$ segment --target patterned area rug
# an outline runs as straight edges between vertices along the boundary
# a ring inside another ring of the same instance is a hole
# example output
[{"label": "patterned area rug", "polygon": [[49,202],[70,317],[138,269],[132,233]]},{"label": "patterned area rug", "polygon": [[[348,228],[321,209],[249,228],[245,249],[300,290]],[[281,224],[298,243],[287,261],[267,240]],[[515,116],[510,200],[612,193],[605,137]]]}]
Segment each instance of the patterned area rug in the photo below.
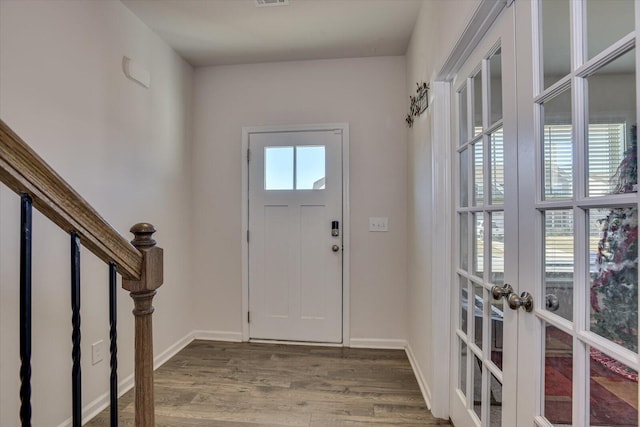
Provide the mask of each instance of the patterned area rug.
[{"label": "patterned area rug", "polygon": [[[638,394],[637,373],[630,371],[622,364],[596,350],[592,350],[590,360],[590,420],[592,426],[638,426]],[[547,332],[547,354],[545,366],[545,416],[554,424],[571,424],[572,418],[572,354],[570,337],[555,328],[549,328]]]}]

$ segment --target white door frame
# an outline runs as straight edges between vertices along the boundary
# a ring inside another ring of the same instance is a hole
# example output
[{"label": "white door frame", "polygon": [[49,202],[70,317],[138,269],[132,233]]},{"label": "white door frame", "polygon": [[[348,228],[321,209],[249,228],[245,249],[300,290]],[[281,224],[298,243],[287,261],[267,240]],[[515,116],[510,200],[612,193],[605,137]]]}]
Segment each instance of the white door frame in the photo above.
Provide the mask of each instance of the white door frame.
[{"label": "white door frame", "polygon": [[350,338],[350,235],[349,180],[349,123],[329,123],[327,124],[283,125],[259,126],[243,126],[242,131],[242,149],[241,154],[242,162],[242,230],[241,234],[242,250],[242,338],[243,342],[250,341],[248,316],[249,308],[249,249],[247,239],[247,235],[249,216],[249,176],[248,160],[249,136],[253,133],[267,133],[309,131],[319,131],[340,130],[342,134],[342,179],[343,183],[342,190],[342,241],[343,245],[342,302],[342,346],[349,346]]},{"label": "white door frame", "polygon": [[[432,270],[432,341],[438,345],[432,345],[432,378],[431,389],[438,391],[431,395],[431,410],[435,417],[449,418],[450,373],[451,353],[450,342],[452,321],[449,311],[452,298],[454,273],[453,266],[454,253],[453,228],[455,211],[451,195],[453,190],[451,173],[453,169],[451,124],[452,116],[451,106],[456,104],[451,101],[451,83],[466,60],[480,42],[504,7],[511,4],[514,0],[480,0],[480,1],[468,24],[433,80],[434,93],[431,149],[433,173],[433,193],[432,204],[434,208],[433,217],[444,219],[444,224],[432,222],[432,245],[439,250],[432,250],[432,264],[445,267]],[[448,286],[435,286],[442,283]]]}]

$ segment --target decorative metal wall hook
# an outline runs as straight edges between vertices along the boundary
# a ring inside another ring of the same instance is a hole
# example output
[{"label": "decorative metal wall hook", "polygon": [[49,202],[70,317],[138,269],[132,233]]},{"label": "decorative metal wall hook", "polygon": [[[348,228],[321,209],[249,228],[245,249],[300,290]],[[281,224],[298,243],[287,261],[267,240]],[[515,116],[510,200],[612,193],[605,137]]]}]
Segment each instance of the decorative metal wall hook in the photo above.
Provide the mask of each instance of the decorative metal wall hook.
[{"label": "decorative metal wall hook", "polygon": [[410,96],[410,112],[405,119],[410,129],[413,125],[414,121],[413,117],[416,117],[422,114],[428,107],[428,101],[429,85],[424,82],[420,83],[416,83],[417,87],[416,91],[417,95],[415,96]]}]

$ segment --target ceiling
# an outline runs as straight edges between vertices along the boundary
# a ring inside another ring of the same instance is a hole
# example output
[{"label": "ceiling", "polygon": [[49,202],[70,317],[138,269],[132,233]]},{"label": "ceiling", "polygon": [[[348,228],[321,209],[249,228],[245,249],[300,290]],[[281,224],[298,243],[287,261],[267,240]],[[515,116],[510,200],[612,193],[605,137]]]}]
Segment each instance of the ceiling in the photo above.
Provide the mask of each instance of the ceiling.
[{"label": "ceiling", "polygon": [[299,60],[400,55],[405,53],[421,5],[423,0],[289,0],[289,6],[256,7],[256,0],[121,0],[124,4],[193,66],[206,66]]}]

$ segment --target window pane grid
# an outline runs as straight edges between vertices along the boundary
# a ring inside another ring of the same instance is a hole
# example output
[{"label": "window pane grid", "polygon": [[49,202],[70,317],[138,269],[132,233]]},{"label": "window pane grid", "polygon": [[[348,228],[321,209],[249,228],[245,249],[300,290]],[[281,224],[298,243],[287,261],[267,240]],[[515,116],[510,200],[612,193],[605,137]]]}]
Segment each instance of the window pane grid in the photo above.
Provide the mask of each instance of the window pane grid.
[{"label": "window pane grid", "polygon": [[[635,76],[636,60],[626,60],[622,54],[633,49],[633,44],[621,43],[636,26],[633,0],[540,0],[537,4],[540,11],[541,66],[536,74],[537,104],[541,112],[535,125],[539,128],[536,206],[542,219],[542,252],[541,263],[535,267],[543,272],[540,297],[545,297],[545,269],[551,268],[558,277],[569,274],[569,257],[575,288],[575,318],[569,322],[544,310],[545,302],[537,303],[538,317],[548,324],[546,366],[543,359],[542,369],[547,368],[542,406],[547,419],[555,425],[625,426],[638,424],[638,369],[637,268],[638,264],[637,249],[630,256],[618,255],[617,266],[607,273],[616,276],[625,259],[636,271],[617,283],[634,289],[614,306],[624,313],[633,313],[631,332],[629,326],[593,333],[593,304],[601,302],[603,295],[593,296],[593,279],[604,276],[596,259],[603,250],[610,259],[617,258],[611,245],[602,248],[606,227],[597,221],[609,216],[636,217],[639,197],[628,193],[637,191],[637,169],[621,184],[619,173],[626,158],[636,160],[634,128],[637,124]],[[570,224],[562,216],[572,219],[571,244],[564,242],[562,227]],[[623,245],[629,236],[637,240],[637,219],[634,224],[616,244]],[[566,83],[568,98],[547,107],[559,98],[559,81]],[[562,356],[570,360],[566,367],[580,368],[574,375],[569,371],[563,374]],[[559,325],[568,335],[562,340],[566,345],[559,345]],[[620,224],[608,229],[610,234],[625,226]],[[562,379],[571,380],[563,392]],[[626,215],[630,202],[635,214]],[[630,331],[627,341],[620,337]],[[550,256],[545,257],[545,244]],[[571,413],[579,415],[572,420]]]}]

